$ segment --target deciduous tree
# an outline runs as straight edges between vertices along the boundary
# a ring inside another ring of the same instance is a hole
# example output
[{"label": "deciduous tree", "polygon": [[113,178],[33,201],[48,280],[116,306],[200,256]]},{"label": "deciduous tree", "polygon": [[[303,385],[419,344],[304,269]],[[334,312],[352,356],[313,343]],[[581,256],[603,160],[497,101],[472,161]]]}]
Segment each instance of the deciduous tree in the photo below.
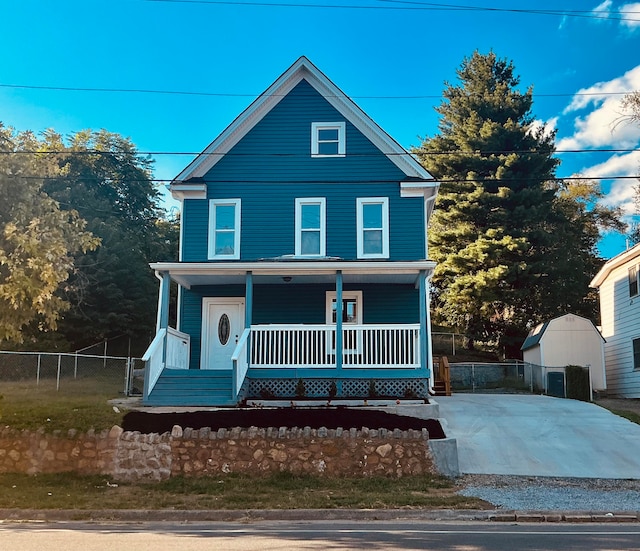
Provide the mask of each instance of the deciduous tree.
[{"label": "deciduous tree", "polygon": [[74,209],[61,209],[58,203],[43,191],[45,177],[56,172],[45,155],[36,154],[41,146],[33,134],[28,132],[18,133],[0,124],[0,341],[22,342],[25,329],[51,330],[56,328],[62,313],[69,309],[70,303],[57,293],[68,280],[73,273],[75,256],[96,248],[98,241],[86,228],[86,223]]}]

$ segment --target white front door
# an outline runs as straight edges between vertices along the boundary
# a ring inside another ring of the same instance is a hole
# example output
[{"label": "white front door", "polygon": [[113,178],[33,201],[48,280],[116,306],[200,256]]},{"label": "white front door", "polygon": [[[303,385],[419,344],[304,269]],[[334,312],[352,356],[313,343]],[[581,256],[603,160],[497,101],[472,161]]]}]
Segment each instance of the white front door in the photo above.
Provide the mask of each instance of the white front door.
[{"label": "white front door", "polygon": [[203,299],[201,369],[232,369],[231,359],[237,343],[244,329],[244,299],[232,297],[209,297]]}]

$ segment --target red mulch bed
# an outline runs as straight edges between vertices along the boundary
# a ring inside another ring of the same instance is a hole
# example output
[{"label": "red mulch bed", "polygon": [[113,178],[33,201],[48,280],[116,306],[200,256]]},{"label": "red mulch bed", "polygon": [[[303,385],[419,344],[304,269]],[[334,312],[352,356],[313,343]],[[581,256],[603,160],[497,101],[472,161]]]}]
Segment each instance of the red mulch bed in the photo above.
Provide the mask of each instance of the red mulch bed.
[{"label": "red mulch bed", "polygon": [[330,429],[341,428],[345,429],[366,427],[370,429],[407,430],[411,429],[418,430],[427,429],[431,439],[443,439],[445,435],[438,421],[433,419],[420,419],[412,417],[391,414],[376,410],[365,410],[338,407],[334,408],[277,408],[186,412],[182,413],[151,413],[135,411],[126,414],[123,421],[123,429],[127,431],[138,431],[142,433],[156,433],[160,434],[171,431],[174,424],[186,428],[198,429],[208,427],[212,429],[242,427],[246,428],[254,426],[260,428],[276,427],[303,428],[307,426],[316,429],[323,427]]}]

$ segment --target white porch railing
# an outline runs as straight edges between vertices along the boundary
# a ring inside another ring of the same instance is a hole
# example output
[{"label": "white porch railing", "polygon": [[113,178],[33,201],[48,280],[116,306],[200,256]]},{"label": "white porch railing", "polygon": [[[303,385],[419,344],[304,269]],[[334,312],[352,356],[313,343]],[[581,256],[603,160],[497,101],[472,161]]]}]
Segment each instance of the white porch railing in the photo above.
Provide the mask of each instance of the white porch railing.
[{"label": "white porch railing", "polygon": [[166,356],[165,367],[172,369],[189,369],[190,343],[190,336],[172,328],[167,328],[167,337]]},{"label": "white porch railing", "polygon": [[233,393],[233,398],[237,399],[241,388],[249,368],[248,357],[248,346],[251,330],[247,327],[243,332],[237,344],[231,359],[232,359],[234,380]]},{"label": "white porch railing", "polygon": [[[251,327],[251,368],[335,368],[336,364],[335,352],[336,338],[336,326],[322,325],[256,325]],[[343,326],[343,343],[342,364],[344,368],[420,368],[420,324],[386,325],[353,325]]]},{"label": "white porch railing", "polygon": [[179,369],[188,369],[189,365],[190,345],[190,336],[171,328],[162,328],[158,332],[142,358],[146,363],[145,386],[145,398],[149,395],[155,386],[164,368]]}]

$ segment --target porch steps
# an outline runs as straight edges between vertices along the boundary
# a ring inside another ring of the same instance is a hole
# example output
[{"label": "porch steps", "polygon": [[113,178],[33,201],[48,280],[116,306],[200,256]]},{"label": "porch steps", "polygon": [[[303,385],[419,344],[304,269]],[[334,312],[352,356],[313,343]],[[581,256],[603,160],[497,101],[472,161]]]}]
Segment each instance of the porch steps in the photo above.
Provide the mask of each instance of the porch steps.
[{"label": "porch steps", "polygon": [[157,406],[169,405],[174,406],[236,406],[236,401],[232,399],[232,372],[228,370],[198,370],[164,369],[154,388],[146,401],[144,405]]}]

